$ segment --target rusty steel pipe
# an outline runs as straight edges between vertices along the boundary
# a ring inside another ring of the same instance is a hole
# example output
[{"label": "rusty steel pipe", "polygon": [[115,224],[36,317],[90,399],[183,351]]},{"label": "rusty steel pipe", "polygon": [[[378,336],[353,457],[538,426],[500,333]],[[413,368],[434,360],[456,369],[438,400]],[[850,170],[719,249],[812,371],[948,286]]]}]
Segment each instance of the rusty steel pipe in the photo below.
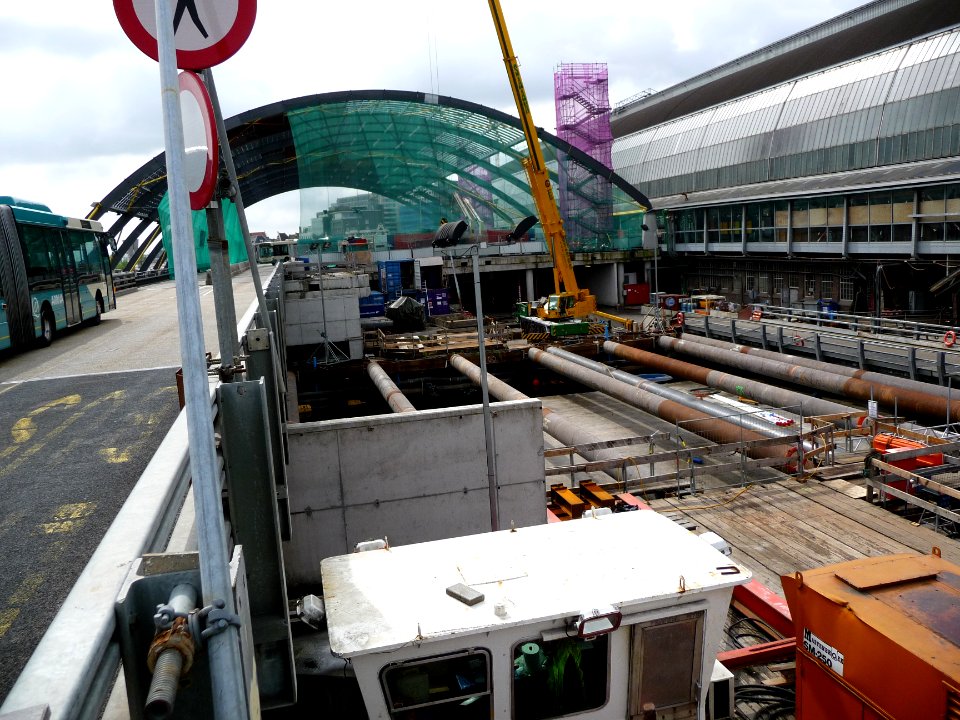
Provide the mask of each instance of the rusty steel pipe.
[{"label": "rusty steel pipe", "polygon": [[[729,443],[766,439],[763,435],[725,420],[716,418],[677,402],[626,384],[538,349],[532,348],[526,351],[530,359],[556,372],[641,409],[651,414],[673,423],[685,423],[683,428],[716,442]],[[761,446],[747,449],[747,456],[754,457],[784,458],[792,451],[796,452],[796,447],[788,444],[769,446]]]},{"label": "rusty steel pipe", "polygon": [[877,382],[902,388],[931,394],[946,398],[950,395],[952,400],[958,397],[957,391],[940,385],[854,368],[796,355],[785,355],[778,352],[736,344],[720,340],[687,334],[684,339],[713,347],[770,359],[781,359],[788,358],[790,363],[806,367],[828,370],[837,374],[870,382]]},{"label": "rusty steel pipe", "polygon": [[673,358],[620,344],[608,340],[603,347],[607,353],[645,366],[658,371],[761,402],[773,407],[801,407],[804,415],[830,415],[853,412],[857,409],[834,402],[813,397],[791,390],[777,387],[718,370],[714,370]]},{"label": "rusty steel pipe", "polygon": [[[823,362],[820,368],[806,367],[781,359],[766,358],[732,350],[718,348],[699,343],[661,336],[658,340],[658,345],[661,349],[675,351],[710,362],[727,364],[742,370],[813,388],[835,395],[865,401],[874,399],[884,406],[938,419],[944,418],[948,411],[948,400],[933,394],[894,386],[888,383],[871,382],[838,374],[823,368]],[[950,417],[960,417],[960,403],[951,400],[949,404],[958,408]]]},{"label": "rusty steel pipe", "polygon": [[759,433],[767,437],[787,437],[794,434],[786,430],[745,411],[738,411],[731,407],[693,396],[689,393],[638,377],[556,347],[547,347],[546,352],[624,383],[677,402],[707,415],[723,419]]},{"label": "rusty steel pipe", "polygon": [[[560,414],[548,408],[542,408],[543,419],[542,430],[565,446],[571,447],[599,442],[601,439]],[[526,400],[531,398],[487,372],[487,381],[489,394],[501,401]],[[481,369],[457,353],[450,357],[450,364],[479,387],[481,379]],[[591,461],[618,459],[624,456],[611,448],[591,451],[579,451],[576,453]],[[640,477],[639,470],[632,465],[626,468],[626,479]],[[604,471],[607,475],[618,482],[624,480],[612,471]]]},{"label": "rusty steel pipe", "polygon": [[391,408],[396,413],[417,412],[415,408],[388,375],[376,361],[370,360],[367,366],[367,373]]}]

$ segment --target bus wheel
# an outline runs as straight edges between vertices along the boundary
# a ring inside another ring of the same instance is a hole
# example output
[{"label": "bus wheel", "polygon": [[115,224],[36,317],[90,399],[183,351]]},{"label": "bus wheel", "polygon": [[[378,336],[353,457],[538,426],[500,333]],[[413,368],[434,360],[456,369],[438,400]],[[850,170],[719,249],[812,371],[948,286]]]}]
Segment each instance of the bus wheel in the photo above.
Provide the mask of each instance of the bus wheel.
[{"label": "bus wheel", "polygon": [[55,323],[51,311],[45,307],[42,312],[41,319],[41,334],[39,338],[39,342],[41,346],[46,347],[50,345],[53,341],[55,330]]},{"label": "bus wheel", "polygon": [[104,306],[102,297],[98,294],[95,301],[95,308],[96,312],[94,317],[90,319],[90,324],[95,326],[100,324],[104,310]]}]

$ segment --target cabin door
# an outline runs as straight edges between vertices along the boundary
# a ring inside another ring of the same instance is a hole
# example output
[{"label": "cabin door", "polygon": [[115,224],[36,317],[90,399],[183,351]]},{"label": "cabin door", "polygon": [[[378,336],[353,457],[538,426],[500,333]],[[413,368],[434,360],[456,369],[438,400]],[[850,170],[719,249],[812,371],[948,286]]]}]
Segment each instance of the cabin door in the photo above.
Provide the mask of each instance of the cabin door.
[{"label": "cabin door", "polygon": [[698,612],[650,621],[633,626],[631,640],[629,706],[629,720],[647,720],[651,718],[673,720],[697,720],[701,688],[701,673],[703,653],[704,612]]}]

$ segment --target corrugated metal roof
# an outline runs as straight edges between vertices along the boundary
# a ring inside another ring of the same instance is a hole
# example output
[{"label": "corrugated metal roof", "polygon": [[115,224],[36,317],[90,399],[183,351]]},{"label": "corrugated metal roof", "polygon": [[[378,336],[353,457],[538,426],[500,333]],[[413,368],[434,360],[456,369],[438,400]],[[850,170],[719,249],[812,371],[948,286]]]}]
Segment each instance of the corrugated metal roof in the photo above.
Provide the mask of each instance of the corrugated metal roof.
[{"label": "corrugated metal roof", "polygon": [[620,137],[768,87],[960,24],[960,3],[955,0],[878,0],[739,58],[688,80],[613,111],[611,121],[614,137]]}]

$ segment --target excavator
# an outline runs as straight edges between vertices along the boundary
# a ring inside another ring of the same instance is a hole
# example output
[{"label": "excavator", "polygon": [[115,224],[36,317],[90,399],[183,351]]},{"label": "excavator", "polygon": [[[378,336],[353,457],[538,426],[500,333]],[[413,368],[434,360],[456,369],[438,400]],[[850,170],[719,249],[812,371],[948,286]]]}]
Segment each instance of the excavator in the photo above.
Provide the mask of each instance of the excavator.
[{"label": "excavator", "polygon": [[545,302],[538,304],[526,302],[518,303],[518,315],[523,325],[524,318],[533,319],[533,312],[543,322],[542,326],[551,336],[587,333],[587,316],[594,315],[626,323],[630,321],[597,310],[596,298],[587,289],[578,287],[567,244],[565,232],[526,95],[517,58],[514,53],[499,0],[489,0],[489,5],[503,55],[503,59],[517,108],[528,149],[527,157],[521,160],[527,174],[533,199],[539,214],[547,245],[554,264],[555,292],[547,297]]}]

